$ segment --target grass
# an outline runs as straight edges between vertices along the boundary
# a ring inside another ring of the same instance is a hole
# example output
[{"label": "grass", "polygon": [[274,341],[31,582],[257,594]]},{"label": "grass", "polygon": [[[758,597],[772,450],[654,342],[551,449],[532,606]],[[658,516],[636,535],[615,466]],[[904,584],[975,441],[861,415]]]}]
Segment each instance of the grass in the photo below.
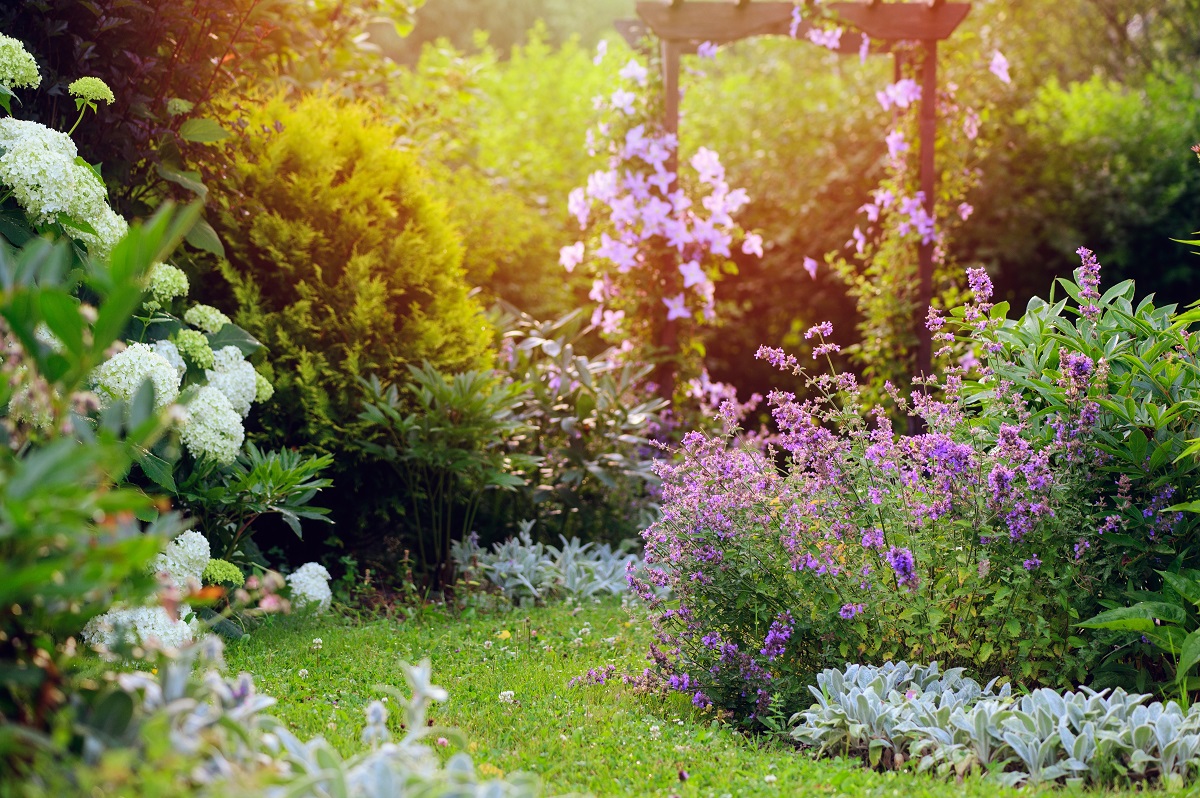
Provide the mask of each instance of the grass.
[{"label": "grass", "polygon": [[[230,668],[255,673],[259,689],[279,700],[272,712],[303,737],[322,735],[346,755],[359,751],[364,706],[382,695],[375,685],[406,686],[397,663],[431,658],[436,682],[450,691],[449,701],[434,708],[434,722],[462,730],[477,768],[492,775],[522,771],[538,773],[548,794],[723,796],[902,796],[906,798],[948,798],[952,796],[1029,796],[1037,790],[1005,790],[973,778],[958,784],[917,773],[877,773],[863,769],[857,760],[816,760],[780,742],[743,735],[692,707],[684,695],[661,698],[635,694],[619,682],[570,688],[567,681],[591,668],[614,664],[621,672],[641,671],[650,634],[646,624],[631,619],[614,599],[572,607],[566,605],[460,617],[428,609],[412,621],[374,620],[363,623],[342,617],[277,619],[226,649]],[[513,691],[514,704],[500,701],[501,691]],[[388,721],[399,730],[399,712]]]}]

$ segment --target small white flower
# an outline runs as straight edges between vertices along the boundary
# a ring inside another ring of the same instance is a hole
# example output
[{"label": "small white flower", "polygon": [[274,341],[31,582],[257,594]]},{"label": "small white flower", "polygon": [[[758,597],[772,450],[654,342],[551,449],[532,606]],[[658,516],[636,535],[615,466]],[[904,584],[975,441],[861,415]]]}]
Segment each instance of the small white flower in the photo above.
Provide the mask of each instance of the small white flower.
[{"label": "small white flower", "polygon": [[302,668],[297,673],[298,677],[302,679],[306,679],[310,672],[306,669]]},{"label": "small white flower", "polygon": [[312,642],[312,650],[321,650],[323,647],[323,642],[321,638],[314,638]]},{"label": "small white flower", "polygon": [[773,774],[769,774],[764,777],[764,782],[769,783],[774,783],[777,781],[777,777]]},{"label": "small white flower", "polygon": [[515,703],[515,692],[510,690],[504,691],[499,694],[500,703],[511,704]]}]

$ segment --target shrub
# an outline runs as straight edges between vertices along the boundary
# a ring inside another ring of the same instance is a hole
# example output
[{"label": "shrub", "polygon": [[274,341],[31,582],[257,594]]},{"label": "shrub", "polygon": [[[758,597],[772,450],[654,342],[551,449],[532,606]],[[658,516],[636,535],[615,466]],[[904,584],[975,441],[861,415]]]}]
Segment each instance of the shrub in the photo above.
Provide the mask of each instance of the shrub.
[{"label": "shrub", "polygon": [[523,520],[535,520],[545,538],[576,536],[616,544],[635,535],[656,519],[657,478],[651,469],[656,456],[648,438],[663,430],[666,401],[648,393],[643,384],[653,368],[623,361],[615,346],[596,352],[598,331],[578,309],[551,321],[538,321],[507,306],[496,325],[504,330],[499,359],[508,376],[529,386],[516,413],[530,430],[519,442],[519,452],[540,458],[536,479],[483,505],[477,530],[485,540],[502,540]]},{"label": "shrub", "polygon": [[[76,640],[82,626],[117,600],[140,603],[154,592],[153,563],[168,539],[183,526],[177,513],[159,513],[144,492],[118,483],[136,452],[154,444],[168,430],[167,414],[156,410],[153,384],[143,384],[126,400],[115,401],[91,421],[84,418],[95,402],[84,390],[89,373],[101,361],[143,296],[140,281],[152,262],[167,255],[198,216],[195,208],[184,214],[161,213],[142,227],[135,226],[116,246],[108,263],[92,263],[84,278],[93,302],[86,308],[71,295],[79,275],[67,275],[74,256],[68,242],[33,239],[17,253],[0,241],[0,324],[6,356],[0,368],[0,435],[5,445],[0,446],[0,672],[0,782],[32,747],[52,745],[46,733],[56,712],[68,701],[84,700]],[[55,336],[53,346],[38,331],[43,325]]]},{"label": "shrub", "polygon": [[[830,664],[852,658],[868,662],[915,656],[932,657],[988,675],[1011,675],[1036,684],[1081,681],[1097,655],[1071,632],[1077,609],[1098,586],[1092,560],[1080,555],[1100,543],[1090,487],[1095,459],[1086,444],[1103,375],[1079,361],[1053,378],[1069,400],[1036,423],[1019,406],[1000,398],[986,416],[972,415],[959,367],[948,368],[939,397],[916,390],[910,400],[894,393],[896,404],[924,420],[926,433],[897,437],[885,412],[860,405],[860,389],[852,374],[808,376],[810,401],[777,391],[768,396],[779,437],[768,450],[731,446],[726,437],[692,432],[684,438],[680,462],[661,467],[664,484],[663,519],[645,532],[648,571],[637,590],[651,602],[650,584],[671,587],[673,603],[659,606],[656,621],[665,650],[653,652],[671,686],[690,694],[697,705],[717,704],[752,722],[768,711],[773,697],[791,699],[806,677]],[[965,323],[987,329],[991,287],[981,270],[970,273],[975,299],[963,309]],[[818,355],[834,352],[828,324],[810,329]],[[793,358],[766,348],[759,355],[785,369],[805,373]],[[1062,433],[1045,442],[1040,424],[1055,424]]]},{"label": "shrub", "polygon": [[261,423],[268,440],[295,445],[333,446],[360,411],[358,375],[372,373],[389,382],[407,379],[406,364],[427,360],[442,369],[455,370],[486,365],[489,330],[461,275],[462,249],[440,206],[429,197],[412,157],[391,147],[396,132],[363,105],[316,94],[293,104],[279,96],[244,114],[248,132],[238,140],[231,169],[218,194],[218,229],[227,244],[230,260],[221,267],[237,300],[236,320],[268,347],[277,392]]}]

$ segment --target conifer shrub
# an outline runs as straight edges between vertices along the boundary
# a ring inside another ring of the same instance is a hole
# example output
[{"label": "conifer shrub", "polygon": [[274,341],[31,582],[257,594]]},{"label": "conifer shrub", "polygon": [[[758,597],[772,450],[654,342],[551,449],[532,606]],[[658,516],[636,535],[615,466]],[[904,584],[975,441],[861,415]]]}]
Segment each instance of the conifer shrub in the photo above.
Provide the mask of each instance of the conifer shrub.
[{"label": "conifer shrub", "polygon": [[235,112],[233,122],[245,131],[234,146],[216,201],[220,208],[216,225],[229,253],[220,270],[235,298],[237,321],[267,346],[277,395],[261,424],[273,442],[324,447],[339,439],[344,428],[362,409],[358,377],[373,374],[386,381],[407,381],[407,364],[427,361],[448,372],[488,365],[491,331],[464,278],[462,247],[441,205],[431,198],[412,156],[393,148],[394,130],[364,105],[317,94],[293,103],[279,96],[256,107]]},{"label": "conifer shrub", "polygon": [[323,94],[294,100],[276,96],[252,108],[234,106],[225,123],[241,132],[227,146],[222,162],[210,165],[214,192],[209,211],[228,254],[205,282],[213,300],[227,299],[236,321],[265,345],[275,395],[259,419],[258,442],[268,446],[289,446],[336,455],[332,508],[344,535],[394,516],[386,487],[369,477],[374,470],[345,448],[362,407],[361,375],[404,386],[409,380],[408,364],[430,363],[447,374],[489,366],[493,334],[463,274],[463,247],[442,206],[429,192],[428,179],[411,155],[393,147],[396,131],[364,104]]}]

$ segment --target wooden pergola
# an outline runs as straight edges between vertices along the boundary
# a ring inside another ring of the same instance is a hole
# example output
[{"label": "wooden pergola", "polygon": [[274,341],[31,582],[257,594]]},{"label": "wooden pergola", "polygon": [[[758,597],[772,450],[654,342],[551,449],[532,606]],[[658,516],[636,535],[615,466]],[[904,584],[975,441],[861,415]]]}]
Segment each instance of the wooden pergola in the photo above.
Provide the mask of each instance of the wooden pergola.
[{"label": "wooden pergola", "polygon": [[[685,2],[681,0],[643,0],[637,4],[638,20],[619,21],[616,28],[634,45],[650,32],[660,40],[663,67],[665,126],[668,133],[678,133],[679,116],[681,55],[694,53],[705,42],[721,45],[761,35],[790,35],[796,3],[735,0],[728,2]],[[919,121],[919,180],[927,212],[933,217],[936,183],[935,158],[938,41],[949,38],[970,11],[970,4],[930,0],[891,3],[869,0],[865,2],[834,2],[823,6],[850,28],[870,37],[870,52],[894,54],[898,79],[901,72],[901,53],[895,46],[902,42],[918,42],[924,51],[921,67],[922,90]],[[933,243],[919,244],[918,310],[915,325],[919,341],[917,373],[928,377],[932,372],[932,338],[923,321],[933,297]],[[844,54],[859,54],[861,40],[842,38],[837,52]],[[801,39],[813,26],[802,20],[795,36]]]}]

